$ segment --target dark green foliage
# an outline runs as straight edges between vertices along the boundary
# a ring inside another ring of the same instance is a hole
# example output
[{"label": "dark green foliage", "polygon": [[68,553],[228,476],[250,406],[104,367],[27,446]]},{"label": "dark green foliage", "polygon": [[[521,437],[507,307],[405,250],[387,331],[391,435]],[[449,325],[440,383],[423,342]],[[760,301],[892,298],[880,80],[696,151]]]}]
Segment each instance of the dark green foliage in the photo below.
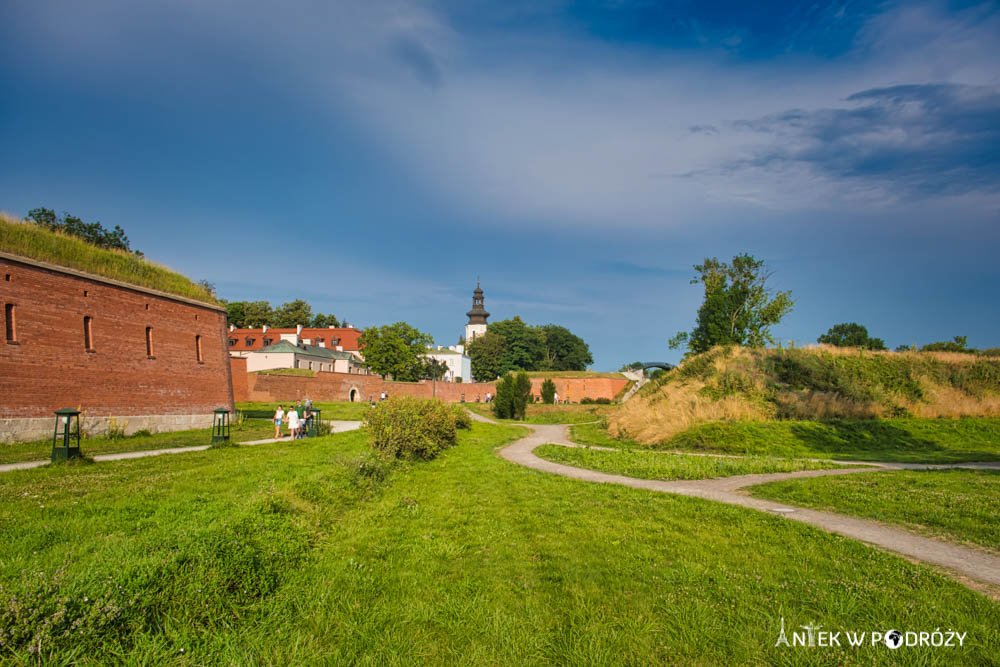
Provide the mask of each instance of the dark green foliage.
[{"label": "dark green foliage", "polygon": [[579,402],[582,404],[592,404],[607,405],[612,403],[613,401],[606,397],[601,397],[594,399],[589,397],[585,397]]},{"label": "dark green foliage", "polygon": [[131,250],[129,241],[122,228],[116,224],[113,230],[105,229],[100,222],[86,223],[79,218],[65,212],[61,218],[56,216],[53,210],[44,208],[36,208],[29,211],[27,218],[36,224],[47,229],[79,238],[100,248],[130,252],[141,256],[143,253]]},{"label": "dark green foliage", "polygon": [[391,375],[395,381],[418,381],[425,372],[424,357],[427,347],[433,343],[432,337],[403,322],[398,322],[393,324],[366,328],[360,338],[359,343],[362,348],[366,364],[374,372],[384,377]]},{"label": "dark green foliage", "polygon": [[543,359],[545,354],[544,342],[537,328],[528,326],[519,316],[509,319],[489,324],[488,331],[501,335],[505,344],[500,371],[501,375],[511,371],[522,370],[534,370]]},{"label": "dark green foliage", "polygon": [[738,344],[753,347],[761,347],[773,340],[769,328],[778,323],[793,307],[790,291],[776,293],[766,285],[771,273],[764,270],[764,262],[746,254],[735,256],[729,265],[714,258],[706,258],[703,264],[693,266],[697,274],[690,282],[704,284],[704,300],[698,312],[696,326],[690,333],[680,332],[669,341],[671,349],[685,345],[690,353],[702,353],[718,345]]},{"label": "dark green foliage", "polygon": [[451,407],[436,399],[423,399],[405,396],[398,396],[379,403],[366,414],[363,427],[372,439],[372,447],[384,455],[397,458],[430,460],[435,457],[439,452],[456,444],[456,413]]},{"label": "dark green foliage", "polygon": [[498,418],[523,420],[526,416],[526,410],[531,394],[531,385],[530,378],[525,371],[516,373],[509,373],[496,383],[497,394],[491,405],[494,415]]},{"label": "dark green foliage", "polygon": [[313,321],[313,315],[311,307],[308,303],[301,299],[296,300],[284,303],[274,311],[273,322],[273,326],[277,328],[294,328],[300,325],[307,326]]},{"label": "dark green foliage", "polygon": [[547,378],[542,384],[540,390],[542,402],[546,404],[553,404],[556,391],[556,387],[554,382],[551,378]]},{"label": "dark green foliage", "polygon": [[534,368],[525,370],[584,370],[594,362],[588,346],[583,339],[561,326],[549,324],[537,328],[543,341],[544,351],[543,359]]},{"label": "dark green foliage", "polygon": [[424,359],[423,379],[434,380],[440,380],[448,373],[448,365],[439,360],[426,358],[428,359]]},{"label": "dark green foliage", "polygon": [[967,348],[967,336],[955,336],[953,341],[944,341],[934,342],[923,346],[920,351],[936,351],[959,352],[975,352]]},{"label": "dark green foliage", "polygon": [[317,313],[314,318],[311,324],[312,327],[320,328],[335,327],[340,327],[340,323],[333,314],[326,315],[321,313]]},{"label": "dark green foliage", "polygon": [[869,337],[867,328],[857,323],[841,323],[830,328],[827,333],[820,336],[816,342],[842,347],[859,347],[871,350],[885,350],[886,346],[882,339]]},{"label": "dark green foliage", "polygon": [[466,348],[471,360],[471,366],[472,376],[479,382],[489,381],[500,376],[502,367],[504,362],[505,344],[504,338],[495,332],[488,330],[485,334],[474,339],[472,343]]},{"label": "dark green foliage", "polygon": [[457,429],[468,430],[472,428],[472,418],[469,412],[465,408],[458,404],[449,404],[455,415],[455,423]]}]

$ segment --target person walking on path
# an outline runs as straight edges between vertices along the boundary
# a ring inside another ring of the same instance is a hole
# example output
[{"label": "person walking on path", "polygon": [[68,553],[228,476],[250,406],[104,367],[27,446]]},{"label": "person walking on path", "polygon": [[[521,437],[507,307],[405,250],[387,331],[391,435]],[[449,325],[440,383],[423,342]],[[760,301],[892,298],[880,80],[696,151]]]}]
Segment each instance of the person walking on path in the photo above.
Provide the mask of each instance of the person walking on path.
[{"label": "person walking on path", "polygon": [[557,392],[554,392],[553,397],[554,404],[558,405],[559,403],[559,396]]},{"label": "person walking on path", "polygon": [[274,439],[280,439],[281,437],[280,430],[285,414],[281,405],[278,405],[277,409],[274,415],[273,420],[275,430]]},{"label": "person walking on path", "polygon": [[298,435],[300,424],[299,415],[295,407],[292,407],[287,414],[288,424],[291,439],[295,439]]}]

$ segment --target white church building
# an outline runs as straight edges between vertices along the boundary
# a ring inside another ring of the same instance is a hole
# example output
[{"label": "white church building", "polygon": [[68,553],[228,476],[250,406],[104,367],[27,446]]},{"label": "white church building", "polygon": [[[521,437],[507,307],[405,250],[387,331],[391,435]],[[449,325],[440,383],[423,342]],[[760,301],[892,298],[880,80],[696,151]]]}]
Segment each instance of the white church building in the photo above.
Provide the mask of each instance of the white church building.
[{"label": "white church building", "polygon": [[[448,369],[443,379],[450,382],[471,382],[471,358],[465,354],[465,345],[460,344],[444,347],[428,348],[427,357],[438,361],[446,365]],[[473,305],[471,310],[467,312],[468,322],[465,328],[465,340],[467,345],[487,332],[487,320],[490,314],[485,310],[483,292],[477,280],[477,286],[473,294]]]}]

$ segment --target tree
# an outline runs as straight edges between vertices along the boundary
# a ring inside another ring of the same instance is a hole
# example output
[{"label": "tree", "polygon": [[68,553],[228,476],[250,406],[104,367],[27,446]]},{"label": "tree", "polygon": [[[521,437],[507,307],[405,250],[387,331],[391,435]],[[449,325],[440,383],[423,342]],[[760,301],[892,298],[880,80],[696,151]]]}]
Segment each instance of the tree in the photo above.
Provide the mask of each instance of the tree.
[{"label": "tree", "polygon": [[556,391],[556,387],[554,381],[550,378],[548,378],[542,383],[540,391],[543,403],[548,404],[553,404]]},{"label": "tree", "polygon": [[513,318],[500,321],[488,325],[488,332],[495,332],[504,338],[505,346],[500,372],[502,374],[512,371],[523,370],[534,370],[544,357],[545,353],[544,343],[540,333],[537,329],[526,324],[518,315]]},{"label": "tree", "polygon": [[274,312],[268,301],[256,301],[254,302],[245,302],[243,310],[244,312],[244,327],[249,328],[258,328],[266,325],[273,326],[274,318]]},{"label": "tree", "polygon": [[203,288],[211,297],[215,298],[217,295],[216,287],[214,283],[211,282],[206,279],[202,279],[197,282],[197,285]]},{"label": "tree", "polygon": [[830,328],[827,333],[820,336],[816,342],[842,347],[859,347],[871,350],[885,350],[886,346],[882,339],[869,337],[866,327],[857,323],[841,323]]},{"label": "tree", "polygon": [[274,319],[273,326],[277,328],[294,328],[298,325],[308,326],[313,320],[313,315],[311,306],[301,298],[293,301],[284,303],[274,311]]},{"label": "tree", "polygon": [[588,346],[583,339],[561,326],[550,324],[538,327],[543,344],[543,359],[532,370],[585,370],[587,366],[594,362]]},{"label": "tree", "polygon": [[234,302],[226,302],[225,305],[227,312],[227,318],[229,325],[239,328],[245,328],[246,314],[246,302],[240,301]]},{"label": "tree", "polygon": [[428,358],[424,360],[423,377],[425,379],[440,381],[448,372],[448,365],[440,360]]},{"label": "tree", "polygon": [[939,341],[928,344],[921,347],[921,351],[938,351],[961,352],[975,352],[967,348],[967,336],[955,336],[953,341]]},{"label": "tree", "polygon": [[501,419],[524,419],[526,415],[526,408],[531,392],[531,383],[528,374],[524,371],[516,373],[508,373],[496,384],[496,396],[491,404],[494,415]]},{"label": "tree", "polygon": [[427,347],[433,344],[433,338],[428,334],[422,332],[404,322],[398,322],[391,325],[384,325],[380,327],[370,327],[364,330],[359,340],[362,353],[369,368],[384,378],[391,375],[394,380],[405,381],[417,381],[424,373],[424,357]]},{"label": "tree", "polygon": [[312,327],[322,328],[333,327],[339,327],[340,323],[333,314],[325,315],[321,313],[317,313],[311,324]]},{"label": "tree", "polygon": [[714,258],[706,258],[703,264],[694,266],[697,275],[691,280],[691,284],[703,283],[704,287],[704,301],[699,309],[695,328],[690,333],[680,332],[670,340],[670,348],[676,348],[685,343],[690,353],[701,353],[716,345],[733,344],[761,347],[767,342],[774,343],[769,329],[794,308],[790,291],[775,292],[766,284],[772,273],[765,270],[763,260],[757,260],[747,253],[733,257],[731,266]]},{"label": "tree", "polygon": [[506,348],[506,343],[504,337],[493,331],[488,330],[484,335],[475,338],[467,348],[467,352],[471,359],[471,371],[475,380],[480,382],[489,381],[500,376],[504,361],[504,356]]},{"label": "tree", "polygon": [[45,228],[79,238],[86,242],[101,248],[131,252],[136,255],[143,256],[141,252],[132,250],[128,239],[123,229],[117,225],[111,230],[105,229],[100,222],[86,223],[79,218],[68,213],[64,213],[62,217],[57,217],[53,210],[40,207],[28,212],[27,218],[36,224]]}]

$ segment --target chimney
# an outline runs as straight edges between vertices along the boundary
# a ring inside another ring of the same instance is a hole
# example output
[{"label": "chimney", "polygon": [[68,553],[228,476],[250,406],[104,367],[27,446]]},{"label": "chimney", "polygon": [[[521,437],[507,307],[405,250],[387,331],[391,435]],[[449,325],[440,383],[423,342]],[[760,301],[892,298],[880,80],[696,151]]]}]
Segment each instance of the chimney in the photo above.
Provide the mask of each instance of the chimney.
[{"label": "chimney", "polygon": [[231,332],[235,330],[235,325],[230,324],[229,329],[230,333]]},{"label": "chimney", "polygon": [[267,333],[265,332],[269,329],[268,325],[263,325],[262,328],[262,333]]},{"label": "chimney", "polygon": [[303,325],[299,324],[298,326],[297,324],[297,329],[296,334],[300,336],[303,328]]}]

